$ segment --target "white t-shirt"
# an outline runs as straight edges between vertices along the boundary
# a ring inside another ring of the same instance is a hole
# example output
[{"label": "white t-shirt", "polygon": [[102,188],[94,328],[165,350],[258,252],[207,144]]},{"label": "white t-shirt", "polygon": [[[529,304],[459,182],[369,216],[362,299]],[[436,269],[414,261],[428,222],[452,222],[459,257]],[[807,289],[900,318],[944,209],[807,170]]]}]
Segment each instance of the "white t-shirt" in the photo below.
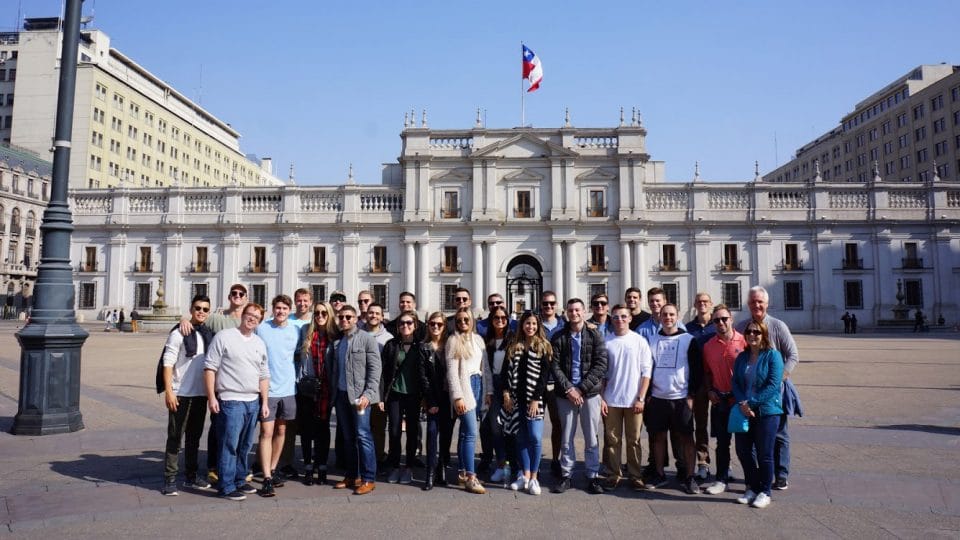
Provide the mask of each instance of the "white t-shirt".
[{"label": "white t-shirt", "polygon": [[608,406],[622,408],[632,407],[638,395],[642,377],[651,377],[652,363],[651,350],[646,340],[635,332],[631,331],[622,336],[618,336],[612,332],[607,334],[606,339],[607,357],[608,361],[603,399],[607,402]]},{"label": "white t-shirt", "polygon": [[691,377],[688,355],[690,344],[694,337],[689,333],[679,333],[669,336],[662,335],[658,333],[650,337],[650,346],[655,368],[652,375],[651,386],[651,395],[656,398],[668,400],[682,399],[688,397],[689,384]]}]

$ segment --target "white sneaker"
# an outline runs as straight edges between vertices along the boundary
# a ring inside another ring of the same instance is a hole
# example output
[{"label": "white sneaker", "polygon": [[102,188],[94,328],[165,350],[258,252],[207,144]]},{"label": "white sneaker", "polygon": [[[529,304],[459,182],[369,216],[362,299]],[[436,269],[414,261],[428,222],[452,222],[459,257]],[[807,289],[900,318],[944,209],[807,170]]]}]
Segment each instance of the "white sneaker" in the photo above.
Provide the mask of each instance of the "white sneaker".
[{"label": "white sneaker", "polygon": [[737,502],[740,504],[750,504],[754,501],[757,496],[753,491],[748,488],[742,496],[737,498]]},{"label": "white sneaker", "polygon": [[725,492],[727,487],[726,483],[721,481],[717,481],[712,484],[704,490],[707,494],[716,495]]},{"label": "white sneaker", "polygon": [[509,485],[510,489],[514,491],[526,491],[529,485],[529,481],[521,474],[519,474],[514,482]]},{"label": "white sneaker", "polygon": [[537,496],[541,494],[541,488],[539,483],[537,479],[531,479],[528,484],[528,493],[531,495]]},{"label": "white sneaker", "polygon": [[496,483],[501,483],[505,484],[511,475],[511,470],[509,464],[506,464],[502,467],[497,468],[495,472],[491,475],[491,482]]},{"label": "white sneaker", "polygon": [[770,496],[765,493],[759,493],[756,497],[751,504],[752,507],[760,509],[764,508],[770,505],[771,501]]}]

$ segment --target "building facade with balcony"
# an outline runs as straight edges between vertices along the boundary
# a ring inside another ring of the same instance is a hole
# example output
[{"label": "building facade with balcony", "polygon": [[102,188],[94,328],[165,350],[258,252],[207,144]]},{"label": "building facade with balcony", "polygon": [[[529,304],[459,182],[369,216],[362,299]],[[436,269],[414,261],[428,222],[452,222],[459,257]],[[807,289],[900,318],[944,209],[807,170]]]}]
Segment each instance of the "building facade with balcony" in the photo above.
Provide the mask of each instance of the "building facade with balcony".
[{"label": "building facade with balcony", "polygon": [[0,144],[0,215],[2,219],[0,226],[0,297],[0,316],[7,318],[15,316],[30,306],[40,253],[40,226],[45,208],[49,199],[52,170],[51,164],[28,152]]},{"label": "building facade with balcony", "polygon": [[892,316],[899,284],[908,305],[955,322],[960,314],[960,182],[933,177],[918,185],[872,179],[862,184],[818,180],[771,183],[760,177],[738,183],[666,182],[663,162],[652,161],[645,148],[646,129],[635,119],[614,128],[532,128],[439,130],[408,122],[401,134],[402,148],[397,163],[385,165],[381,184],[267,188],[254,187],[76,190],[70,192],[76,227],[73,237],[78,309],[92,317],[108,306],[147,311],[162,283],[167,303],[184,309],[193,293],[204,292],[222,306],[229,283],[245,282],[254,301],[267,304],[274,295],[308,286],[318,298],[342,289],[351,300],[365,288],[395,316],[398,293],[407,290],[416,293],[420,310],[452,310],[454,289],[470,288],[479,307],[488,293],[500,292],[514,312],[536,307],[541,290],[555,290],[560,298],[583,297],[602,291],[619,300],[627,287],[660,287],[687,313],[696,291],[706,291],[745,317],[748,288],[759,283],[770,291],[771,310],[797,330],[838,329],[844,311],[856,313],[861,325],[869,326]]}]

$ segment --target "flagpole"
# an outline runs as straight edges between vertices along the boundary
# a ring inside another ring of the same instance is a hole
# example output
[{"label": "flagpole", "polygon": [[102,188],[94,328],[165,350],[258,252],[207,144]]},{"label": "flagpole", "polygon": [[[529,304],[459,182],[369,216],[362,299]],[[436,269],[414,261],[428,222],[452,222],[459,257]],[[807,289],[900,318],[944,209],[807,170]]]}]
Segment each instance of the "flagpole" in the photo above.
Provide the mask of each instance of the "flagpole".
[{"label": "flagpole", "polygon": [[[523,127],[525,126],[525,95],[523,82],[525,77],[521,77],[521,122],[520,126]],[[523,74],[523,57],[524,59],[523,44],[521,40],[521,71]]]}]

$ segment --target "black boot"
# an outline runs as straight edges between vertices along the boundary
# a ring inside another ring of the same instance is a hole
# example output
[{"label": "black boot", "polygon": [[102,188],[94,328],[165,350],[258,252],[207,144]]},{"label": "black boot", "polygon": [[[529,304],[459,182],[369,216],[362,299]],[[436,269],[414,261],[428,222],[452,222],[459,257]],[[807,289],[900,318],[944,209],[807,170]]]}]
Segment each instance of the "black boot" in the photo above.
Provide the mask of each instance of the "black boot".
[{"label": "black boot", "polygon": [[327,470],[326,466],[322,466],[317,469],[317,484],[322,485],[326,484],[327,478]]},{"label": "black boot", "polygon": [[313,475],[313,470],[312,466],[308,464],[304,473],[303,481],[304,485],[310,486],[314,484]]},{"label": "black boot", "polygon": [[447,486],[448,484],[446,478],[446,467],[443,465],[439,465],[436,469],[434,473],[434,483],[439,486]]},{"label": "black boot", "polygon": [[427,474],[424,486],[422,488],[423,491],[429,491],[433,489],[434,485],[434,481],[435,473],[431,472]]}]

